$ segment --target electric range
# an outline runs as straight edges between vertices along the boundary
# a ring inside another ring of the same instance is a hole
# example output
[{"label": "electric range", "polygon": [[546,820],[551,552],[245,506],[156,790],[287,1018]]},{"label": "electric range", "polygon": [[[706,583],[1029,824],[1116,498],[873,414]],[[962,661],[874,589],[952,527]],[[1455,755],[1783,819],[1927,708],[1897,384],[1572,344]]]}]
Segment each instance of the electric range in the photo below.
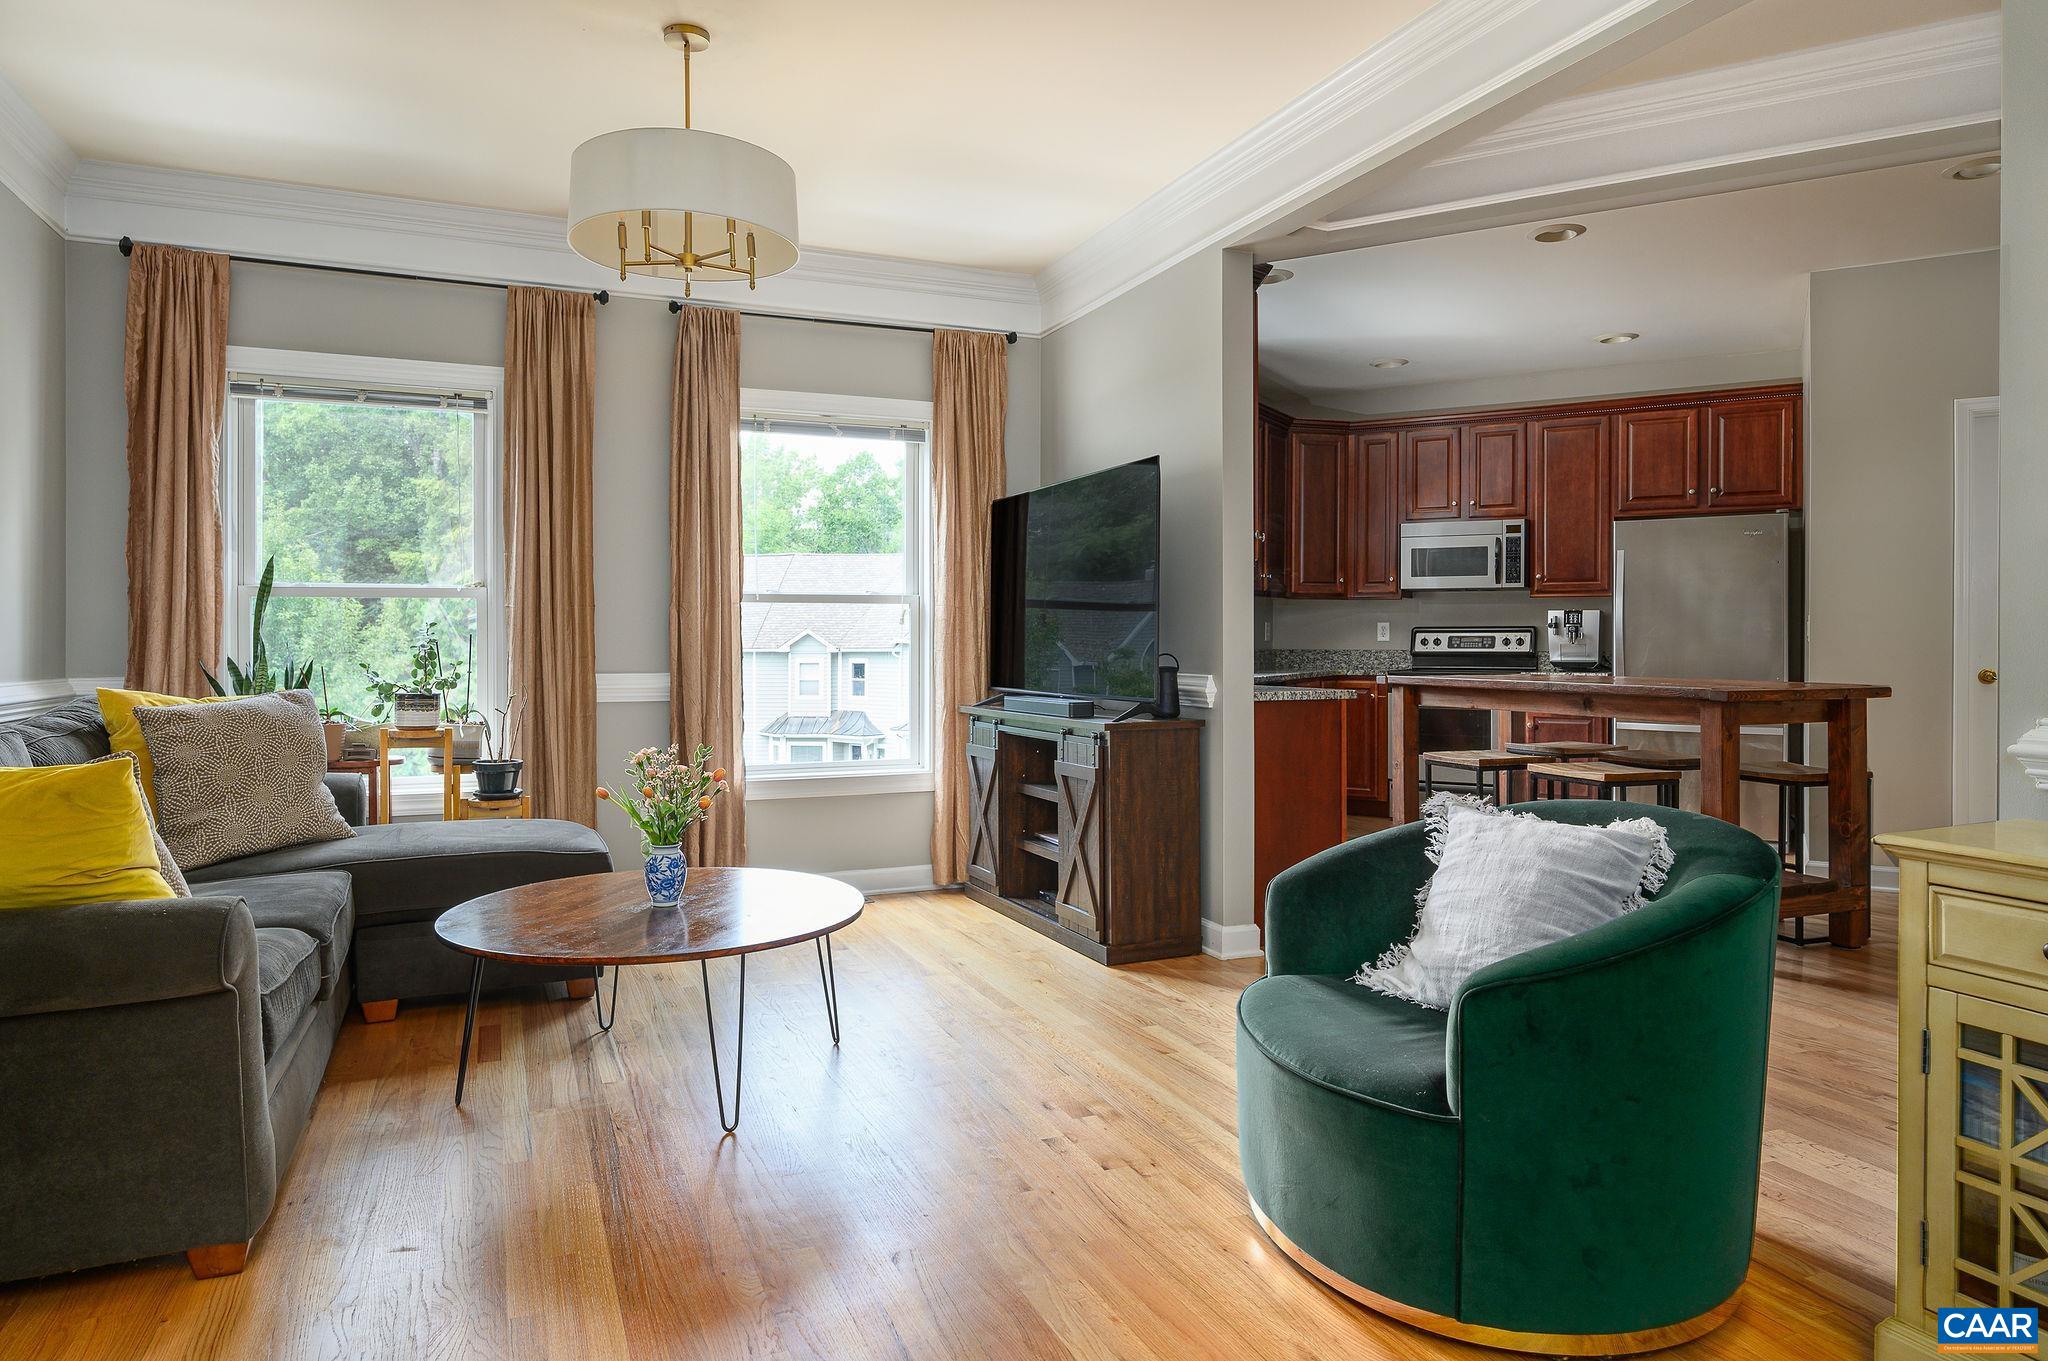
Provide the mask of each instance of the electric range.
[{"label": "electric range", "polygon": [[[1477,675],[1534,672],[1541,666],[1536,648],[1537,629],[1517,626],[1461,627],[1415,626],[1410,633],[1410,665],[1389,674],[1430,675]],[[1423,707],[1418,718],[1420,750],[1441,751],[1486,749],[1493,745],[1493,715],[1489,711]]]}]

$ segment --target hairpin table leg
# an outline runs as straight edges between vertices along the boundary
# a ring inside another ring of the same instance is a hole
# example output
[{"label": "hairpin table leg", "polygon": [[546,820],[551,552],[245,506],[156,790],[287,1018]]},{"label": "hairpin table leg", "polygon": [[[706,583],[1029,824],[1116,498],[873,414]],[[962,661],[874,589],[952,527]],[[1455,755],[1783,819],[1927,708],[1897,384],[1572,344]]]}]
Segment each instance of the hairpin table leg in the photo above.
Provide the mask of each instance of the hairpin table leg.
[{"label": "hairpin table leg", "polygon": [[739,989],[737,1035],[734,1066],[735,1078],[731,1118],[727,1118],[718,1056],[715,1023],[708,978],[708,962],[700,958],[700,972],[705,1000],[707,1028],[721,1127],[727,1133],[735,1132],[740,1116],[741,1086],[743,1078],[745,1002],[746,992],[746,953],[739,955]]},{"label": "hairpin table leg", "polygon": [[825,999],[831,1036],[835,1047],[839,1045],[841,1038],[839,1014],[836,992],[836,973],[833,963],[830,936],[817,937],[818,954],[821,973],[821,985]]},{"label": "hairpin table leg", "polygon": [[479,1000],[482,970],[484,961],[482,956],[476,956],[473,961],[472,976],[469,990],[458,1072],[458,1080],[456,1094],[456,1106],[461,1107],[466,1081],[466,1074],[470,1056],[471,1043]]},{"label": "hairpin table leg", "polygon": [[612,965],[612,975],[611,996],[608,1006],[602,996],[602,976],[605,966],[598,966],[593,969],[593,999],[596,1004],[600,1031],[609,1033],[616,1018],[616,1000],[622,966]]}]

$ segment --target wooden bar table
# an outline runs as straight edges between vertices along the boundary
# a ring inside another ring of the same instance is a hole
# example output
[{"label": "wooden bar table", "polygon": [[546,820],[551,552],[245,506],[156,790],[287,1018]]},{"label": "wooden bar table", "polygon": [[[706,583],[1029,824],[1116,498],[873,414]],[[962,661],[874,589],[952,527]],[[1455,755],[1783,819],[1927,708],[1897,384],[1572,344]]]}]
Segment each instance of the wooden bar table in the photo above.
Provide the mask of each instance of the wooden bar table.
[{"label": "wooden bar table", "polygon": [[1828,733],[1828,878],[1785,872],[1780,916],[1829,915],[1829,942],[1846,948],[1866,944],[1869,934],[1871,829],[1868,799],[1866,701],[1891,695],[1887,686],[1806,682],[1687,679],[1559,673],[1522,673],[1505,675],[1390,675],[1388,696],[1391,766],[1390,817],[1399,824],[1419,817],[1419,712],[1424,707],[1493,711],[1503,719],[1520,712],[1698,724],[1701,737],[1701,812],[1740,824],[1741,731],[1744,725],[1825,723]]}]

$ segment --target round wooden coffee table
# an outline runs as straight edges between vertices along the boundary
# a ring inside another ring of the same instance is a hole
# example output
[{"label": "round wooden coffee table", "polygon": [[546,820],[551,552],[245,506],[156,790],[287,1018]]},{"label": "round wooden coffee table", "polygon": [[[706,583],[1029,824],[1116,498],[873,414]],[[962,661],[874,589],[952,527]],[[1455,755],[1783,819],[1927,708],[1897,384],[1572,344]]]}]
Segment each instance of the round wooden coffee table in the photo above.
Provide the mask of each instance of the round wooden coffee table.
[{"label": "round wooden coffee table", "polygon": [[[846,884],[821,876],[774,869],[741,867],[688,869],[679,907],[655,907],[649,902],[643,875],[633,871],[574,877],[515,887],[472,899],[449,910],[436,921],[435,932],[447,946],[474,956],[455,1100],[461,1105],[485,960],[592,969],[594,979],[613,968],[610,1009],[597,998],[599,1028],[607,1032],[615,1019],[619,971],[627,965],[698,961],[705,1000],[707,1026],[721,1127],[730,1134],[738,1124],[743,1070],[746,955],[808,941],[816,942],[829,1028],[835,1047],[841,1038],[829,935],[859,918],[865,895]],[[739,956],[739,993],[733,1110],[727,1119],[708,977],[709,958]]]}]

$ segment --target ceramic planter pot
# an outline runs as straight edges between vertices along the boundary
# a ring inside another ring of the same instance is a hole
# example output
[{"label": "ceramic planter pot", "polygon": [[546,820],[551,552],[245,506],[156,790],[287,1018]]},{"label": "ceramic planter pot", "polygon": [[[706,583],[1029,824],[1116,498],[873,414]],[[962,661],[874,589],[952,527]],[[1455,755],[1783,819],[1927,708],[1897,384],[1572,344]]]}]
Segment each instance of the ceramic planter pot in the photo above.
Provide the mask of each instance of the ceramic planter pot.
[{"label": "ceramic planter pot", "polygon": [[330,721],[322,723],[327,762],[331,765],[343,759],[348,729],[344,723]]},{"label": "ceramic planter pot", "polygon": [[678,845],[647,847],[644,874],[650,902],[655,907],[674,907],[679,905],[687,873],[687,856]]},{"label": "ceramic planter pot", "polygon": [[523,767],[523,758],[512,758],[503,760],[478,759],[473,763],[472,770],[475,777],[477,795],[481,798],[508,798],[517,794],[519,777]]},{"label": "ceramic planter pot", "polygon": [[[473,763],[481,757],[485,728],[481,723],[450,724],[453,735],[453,747],[455,758],[459,764]],[[441,754],[437,749],[429,753],[430,766],[438,772],[441,765]]]},{"label": "ceramic planter pot", "polygon": [[408,730],[434,729],[440,726],[441,708],[441,695],[434,691],[401,691],[394,693],[392,725],[397,729]]}]

